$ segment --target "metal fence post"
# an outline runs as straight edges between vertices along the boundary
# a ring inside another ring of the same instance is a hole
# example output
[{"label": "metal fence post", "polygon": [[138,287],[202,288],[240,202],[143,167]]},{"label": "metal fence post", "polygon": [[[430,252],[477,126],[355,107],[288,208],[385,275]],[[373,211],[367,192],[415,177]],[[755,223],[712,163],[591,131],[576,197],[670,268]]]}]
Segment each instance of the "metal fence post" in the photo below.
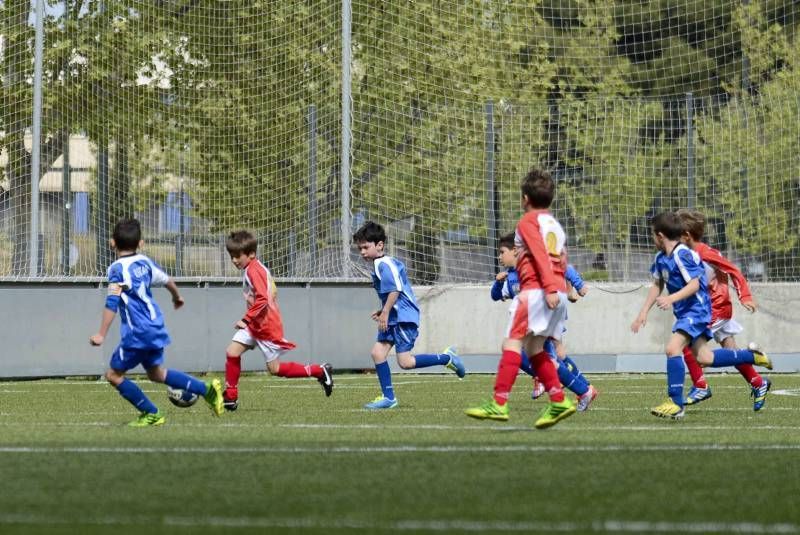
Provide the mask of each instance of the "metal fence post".
[{"label": "metal fence post", "polygon": [[351,119],[351,44],[352,12],[351,0],[342,0],[342,93],[341,110],[342,114],[341,141],[341,217],[342,277],[350,277],[350,262],[349,258],[351,246],[350,187]]},{"label": "metal fence post", "polygon": [[29,266],[30,276],[34,277],[39,275],[39,259],[40,249],[38,244],[39,238],[39,182],[41,174],[41,134],[42,112],[42,78],[43,64],[44,4],[44,0],[36,0],[34,64],[32,131],[31,174],[31,203],[29,249]]},{"label": "metal fence post", "polygon": [[487,196],[487,246],[489,249],[489,257],[494,259],[495,272],[499,267],[497,256],[499,202],[495,179],[495,164],[494,160],[495,152],[495,136],[493,115],[494,111],[494,105],[492,100],[488,100],[485,105],[485,165]]},{"label": "metal fence post", "polygon": [[696,193],[694,169],[694,145],[693,140],[694,136],[693,119],[693,109],[694,105],[692,91],[686,94],[686,123],[687,145],[687,208],[694,208],[696,203]]},{"label": "metal fence post", "polygon": [[314,277],[318,253],[317,246],[317,228],[318,214],[317,191],[317,147],[316,143],[317,127],[317,111],[316,106],[312,104],[308,110],[309,176],[308,197],[308,221],[309,251],[310,257],[308,260],[309,269],[307,275]]}]

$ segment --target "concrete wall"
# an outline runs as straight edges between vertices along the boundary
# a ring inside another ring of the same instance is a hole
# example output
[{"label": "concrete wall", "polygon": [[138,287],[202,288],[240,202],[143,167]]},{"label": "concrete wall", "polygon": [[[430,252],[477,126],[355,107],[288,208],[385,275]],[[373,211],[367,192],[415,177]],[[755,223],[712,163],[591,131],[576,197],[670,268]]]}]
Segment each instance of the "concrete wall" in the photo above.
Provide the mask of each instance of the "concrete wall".
[{"label": "concrete wall", "polygon": [[[106,290],[96,284],[0,284],[0,377],[19,377],[94,374],[102,373],[118,340],[116,321],[106,345],[99,349],[88,346],[88,337],[97,330]],[[628,329],[643,300],[647,289],[634,283],[593,285],[587,297],[570,307],[566,345],[585,371],[664,371],[663,349],[672,321],[672,314],[653,308],[648,325],[636,336]],[[368,316],[379,304],[369,285],[299,284],[283,283],[279,295],[287,337],[299,345],[290,357],[299,361],[328,361],[338,368],[371,368],[369,352],[375,337],[375,325]],[[494,371],[506,322],[508,303],[492,303],[487,285],[476,286],[441,286],[416,289],[423,313],[417,352],[433,352],[452,344],[458,347],[471,371]],[[181,285],[187,305],[180,311],[170,310],[167,291],[156,289],[156,299],[162,304],[173,343],[167,351],[167,364],[190,371],[222,370],[224,363],[224,350],[244,309],[239,284],[223,285]],[[740,346],[754,340],[776,357],[777,371],[800,371],[800,313],[792,305],[800,299],[800,284],[755,284],[752,290],[762,309],[753,316],[738,306],[734,313],[746,331],[739,339]],[[263,369],[263,361],[259,353],[249,352],[244,361],[246,369]]]}]

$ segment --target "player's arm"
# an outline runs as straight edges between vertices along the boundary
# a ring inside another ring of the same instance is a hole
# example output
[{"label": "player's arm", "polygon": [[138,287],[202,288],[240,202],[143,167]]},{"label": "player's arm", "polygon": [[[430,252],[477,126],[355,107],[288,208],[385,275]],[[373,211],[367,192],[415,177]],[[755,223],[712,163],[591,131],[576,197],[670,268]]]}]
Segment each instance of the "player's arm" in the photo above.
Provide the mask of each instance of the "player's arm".
[{"label": "player's arm", "polygon": [[518,229],[521,236],[531,254],[534,266],[539,276],[543,288],[546,294],[556,294],[560,286],[553,271],[549,253],[542,238],[538,222],[533,218],[523,218],[518,225]]},{"label": "player's arm", "polygon": [[[493,283],[490,293],[491,297],[493,301],[502,301],[504,298],[503,293],[503,289],[505,282],[506,276],[501,279],[496,279]],[[506,273],[505,271],[500,273]]]},{"label": "player's arm", "polygon": [[242,324],[248,326],[254,322],[257,318],[266,314],[268,312],[270,287],[265,270],[256,268],[246,272],[253,288],[253,301],[245,314],[237,325]]},{"label": "player's arm", "polygon": [[631,325],[631,330],[636,333],[646,324],[649,311],[655,303],[662,291],[664,283],[660,280],[655,280],[649,288],[647,295],[640,311],[636,318]]},{"label": "player's arm", "polygon": [[97,332],[89,338],[90,344],[96,346],[101,346],[107,334],[108,330],[113,322],[119,307],[123,290],[123,279],[121,271],[117,266],[113,266],[109,269],[108,276],[108,281],[107,294],[99,328]]},{"label": "player's arm", "polygon": [[666,296],[661,296],[657,297],[656,302],[661,310],[668,310],[674,303],[687,298],[698,292],[700,288],[699,278],[692,278],[681,290]]},{"label": "player's arm", "polygon": [[172,278],[169,278],[165,286],[171,295],[174,308],[177,310],[183,306],[185,302],[181,295],[179,290],[176,284]]},{"label": "player's arm", "polygon": [[172,298],[173,305],[176,310],[183,306],[184,302],[176,285],[173,280],[160,265],[150,259],[151,279],[151,286],[164,286],[169,292]]},{"label": "player's arm", "polygon": [[716,254],[711,254],[705,255],[702,259],[728,275],[731,279],[740,301],[750,312],[756,312],[757,306],[752,296],[748,282],[738,267],[720,253],[716,251]]},{"label": "player's arm", "polygon": [[375,319],[378,322],[379,330],[383,332],[387,330],[388,326],[388,319],[391,311],[399,298],[400,292],[398,291],[391,291],[388,295],[383,307],[379,310]]}]

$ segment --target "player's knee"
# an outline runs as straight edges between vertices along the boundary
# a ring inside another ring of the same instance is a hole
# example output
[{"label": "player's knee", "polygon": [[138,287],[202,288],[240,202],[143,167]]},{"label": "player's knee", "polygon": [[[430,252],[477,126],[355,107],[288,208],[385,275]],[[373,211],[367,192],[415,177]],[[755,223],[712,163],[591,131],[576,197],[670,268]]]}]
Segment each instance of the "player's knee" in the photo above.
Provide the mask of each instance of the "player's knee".
[{"label": "player's knee", "polygon": [[406,370],[415,368],[416,362],[413,356],[408,356],[404,357],[398,357],[398,364],[401,369],[406,369]]},{"label": "player's knee", "polygon": [[160,366],[150,368],[146,370],[147,375],[150,380],[154,382],[161,383],[165,382],[166,374],[166,370]]},{"label": "player's knee", "polygon": [[111,384],[115,386],[121,383],[125,376],[112,369],[108,369],[105,373],[105,379]]},{"label": "player's knee", "polygon": [[273,375],[277,375],[280,368],[280,361],[276,360],[274,360],[267,363],[267,369],[269,373]]}]

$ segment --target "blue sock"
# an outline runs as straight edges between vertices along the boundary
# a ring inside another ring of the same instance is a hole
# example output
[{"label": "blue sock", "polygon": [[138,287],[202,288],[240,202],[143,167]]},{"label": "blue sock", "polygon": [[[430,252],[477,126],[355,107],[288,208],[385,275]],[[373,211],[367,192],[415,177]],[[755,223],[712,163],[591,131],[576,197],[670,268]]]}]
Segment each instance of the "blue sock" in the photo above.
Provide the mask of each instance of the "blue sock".
[{"label": "blue sock", "polygon": [[378,378],[384,397],[391,400],[395,399],[392,383],[390,368],[387,361],[377,364],[376,363],[375,367]]},{"label": "blue sock", "polygon": [[683,355],[671,356],[667,358],[667,373],[668,395],[678,406],[683,407],[684,403],[683,392],[686,368],[684,362]]},{"label": "blue sock", "polygon": [[579,396],[581,396],[589,390],[589,385],[582,376],[574,374],[563,361],[555,358],[557,369],[558,377],[563,386]]},{"label": "blue sock", "polygon": [[132,404],[138,410],[142,412],[154,414],[158,412],[157,408],[146,396],[136,383],[126,378],[124,378],[122,382],[118,385],[116,387],[122,397]]},{"label": "blue sock", "polygon": [[720,367],[735,366],[739,364],[755,364],[754,356],[752,350],[742,349],[735,350],[719,348],[714,350],[713,349],[714,359],[710,367]]},{"label": "blue sock", "polygon": [[557,358],[557,352],[555,346],[555,345],[552,340],[553,339],[547,338],[544,343],[543,349],[554,358]]},{"label": "blue sock", "polygon": [[531,363],[525,351],[521,351],[521,359],[519,367],[522,370],[527,374],[531,376],[535,376],[535,372],[532,367]]},{"label": "blue sock", "polygon": [[563,361],[574,375],[585,380],[588,384],[589,382],[582,374],[576,364],[569,356],[565,356]]},{"label": "blue sock", "polygon": [[414,356],[415,360],[415,368],[423,368],[438,365],[446,365],[449,361],[451,357],[447,354],[419,354]]},{"label": "blue sock", "polygon": [[173,369],[167,369],[166,373],[165,382],[168,386],[179,389],[185,390],[200,396],[205,396],[207,392],[207,387],[205,383],[196,378],[181,371]]}]

